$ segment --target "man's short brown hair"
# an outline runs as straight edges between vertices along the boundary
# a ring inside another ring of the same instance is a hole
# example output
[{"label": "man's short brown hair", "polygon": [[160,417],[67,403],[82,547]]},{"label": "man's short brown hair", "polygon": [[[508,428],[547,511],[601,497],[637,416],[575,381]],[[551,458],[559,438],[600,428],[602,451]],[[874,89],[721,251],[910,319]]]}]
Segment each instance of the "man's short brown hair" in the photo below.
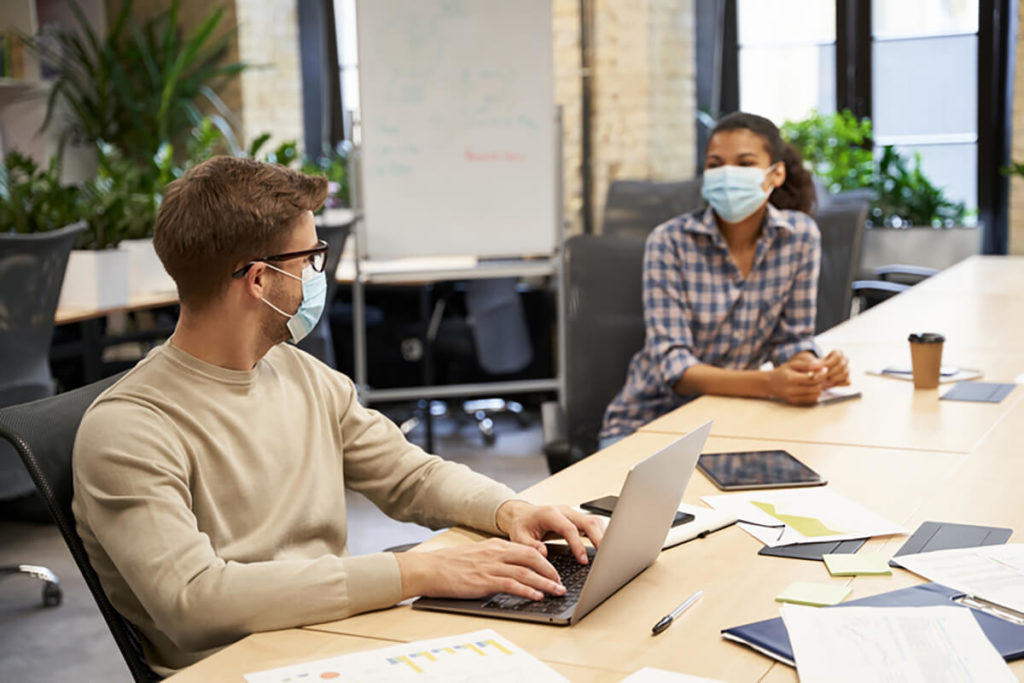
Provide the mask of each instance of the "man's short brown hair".
[{"label": "man's short brown hair", "polygon": [[240,158],[222,156],[212,158],[194,167],[166,187],[154,230],[154,247],[164,266],[177,285],[180,300],[185,305],[201,307],[214,298],[229,283],[232,272],[249,261],[276,253],[289,238],[289,229],[304,212],[317,210],[323,203],[328,191],[327,178],[307,175],[281,165]]}]

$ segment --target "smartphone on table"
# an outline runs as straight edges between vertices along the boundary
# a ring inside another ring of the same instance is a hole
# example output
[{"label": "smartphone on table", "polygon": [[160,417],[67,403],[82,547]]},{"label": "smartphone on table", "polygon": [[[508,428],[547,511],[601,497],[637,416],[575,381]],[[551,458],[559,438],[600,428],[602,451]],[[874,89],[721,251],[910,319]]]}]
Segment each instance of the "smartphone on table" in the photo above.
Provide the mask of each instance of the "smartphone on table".
[{"label": "smartphone on table", "polygon": [[[581,504],[580,508],[591,513],[606,516],[611,516],[618,498],[616,495],[609,495],[603,497],[588,501]],[[692,521],[694,518],[693,514],[677,511],[672,523],[673,527]]]}]

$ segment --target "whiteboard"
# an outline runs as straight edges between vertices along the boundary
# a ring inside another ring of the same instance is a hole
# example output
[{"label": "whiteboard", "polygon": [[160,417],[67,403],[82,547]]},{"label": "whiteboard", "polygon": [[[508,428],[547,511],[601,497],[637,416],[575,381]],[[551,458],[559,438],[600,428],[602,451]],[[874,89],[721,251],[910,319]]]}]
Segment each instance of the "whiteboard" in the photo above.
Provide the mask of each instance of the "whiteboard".
[{"label": "whiteboard", "polygon": [[553,72],[551,0],[360,0],[357,4],[361,141],[361,196],[365,219],[360,253],[371,259],[467,254],[483,257],[552,255],[557,235],[556,141]]}]

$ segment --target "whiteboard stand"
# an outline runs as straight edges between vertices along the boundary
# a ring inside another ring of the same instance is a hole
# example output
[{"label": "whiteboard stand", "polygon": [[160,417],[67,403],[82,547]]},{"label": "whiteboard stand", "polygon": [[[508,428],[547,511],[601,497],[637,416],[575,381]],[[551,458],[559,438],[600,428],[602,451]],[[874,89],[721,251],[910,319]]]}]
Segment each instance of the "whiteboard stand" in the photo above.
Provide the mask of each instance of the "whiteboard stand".
[{"label": "whiteboard stand", "polygon": [[[354,377],[361,403],[368,404],[373,402],[502,395],[543,391],[555,391],[561,404],[564,394],[565,343],[564,336],[566,310],[563,289],[562,245],[564,241],[564,220],[562,199],[561,108],[557,108],[555,134],[556,197],[554,221],[557,234],[555,253],[550,257],[533,259],[517,258],[480,260],[474,264],[454,264],[444,259],[410,259],[409,267],[403,267],[401,261],[384,264],[365,259],[365,222],[361,198],[361,158],[358,146],[354,147],[350,156],[349,171],[354,218],[354,276],[352,281]],[[537,276],[549,277],[555,286],[557,347],[555,377],[549,378],[379,389],[373,389],[368,383],[365,298],[367,284],[429,283],[442,281]]]}]

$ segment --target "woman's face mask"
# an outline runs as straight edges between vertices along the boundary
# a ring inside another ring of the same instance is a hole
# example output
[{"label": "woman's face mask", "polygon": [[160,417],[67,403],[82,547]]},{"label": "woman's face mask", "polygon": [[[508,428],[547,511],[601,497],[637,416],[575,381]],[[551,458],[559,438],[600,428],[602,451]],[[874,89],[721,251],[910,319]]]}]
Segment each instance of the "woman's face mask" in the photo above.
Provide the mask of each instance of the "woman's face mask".
[{"label": "woman's face mask", "polygon": [[768,199],[771,191],[763,189],[764,181],[775,165],[766,168],[754,166],[741,166],[725,165],[705,170],[703,178],[702,195],[718,216],[727,223],[736,223],[748,217],[760,208]]}]

